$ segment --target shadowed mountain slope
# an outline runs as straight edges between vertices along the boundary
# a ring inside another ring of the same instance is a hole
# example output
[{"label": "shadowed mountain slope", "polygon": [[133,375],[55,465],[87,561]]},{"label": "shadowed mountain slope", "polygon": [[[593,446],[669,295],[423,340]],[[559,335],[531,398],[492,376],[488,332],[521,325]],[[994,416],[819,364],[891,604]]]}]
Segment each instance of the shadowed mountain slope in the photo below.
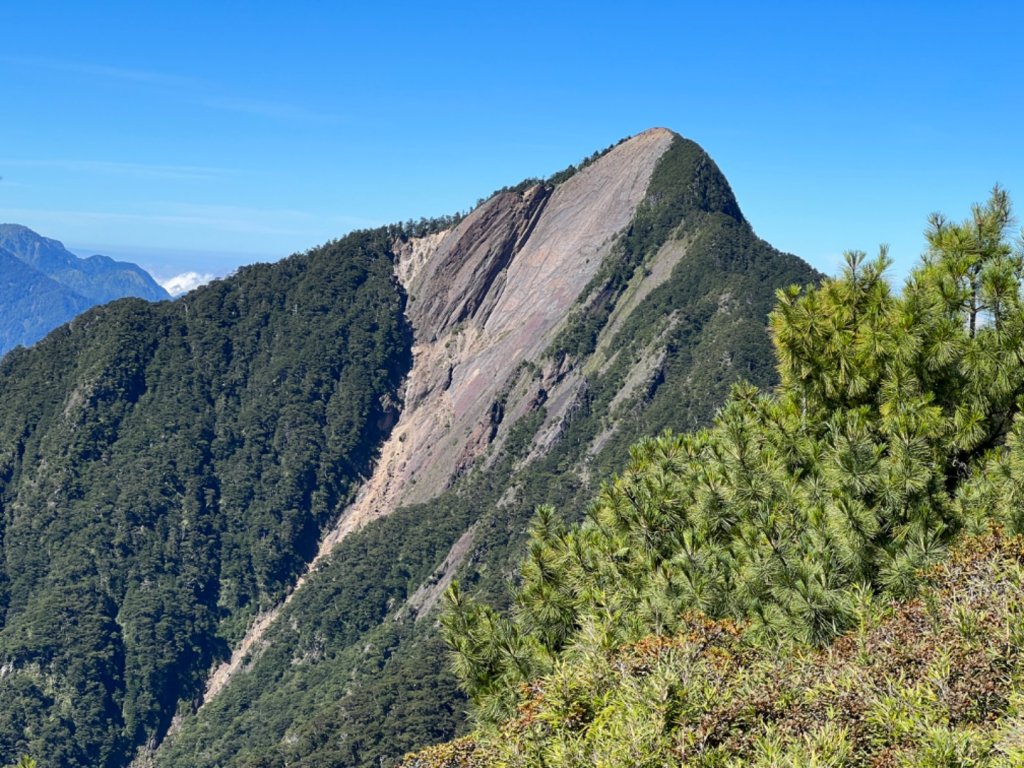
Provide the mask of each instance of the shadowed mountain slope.
[{"label": "shadowed mountain slope", "polygon": [[34,343],[55,327],[88,309],[93,303],[29,266],[8,250],[0,248],[0,355],[16,346]]},{"label": "shadowed mountain slope", "polygon": [[0,224],[0,246],[14,254],[25,263],[59,283],[96,304],[128,296],[157,301],[169,298],[165,290],[160,287],[146,271],[132,263],[116,261],[106,256],[94,255],[83,259],[72,254],[59,241],[41,236],[24,226],[13,224]]},{"label": "shadowed mountain slope", "polygon": [[125,297],[136,297],[157,301],[171,298],[147,273],[136,265],[97,255],[82,259],[67,251],[60,242],[41,236],[24,226],[12,224],[0,224],[0,355],[18,345],[26,346],[35,343],[49,332],[92,306]]}]

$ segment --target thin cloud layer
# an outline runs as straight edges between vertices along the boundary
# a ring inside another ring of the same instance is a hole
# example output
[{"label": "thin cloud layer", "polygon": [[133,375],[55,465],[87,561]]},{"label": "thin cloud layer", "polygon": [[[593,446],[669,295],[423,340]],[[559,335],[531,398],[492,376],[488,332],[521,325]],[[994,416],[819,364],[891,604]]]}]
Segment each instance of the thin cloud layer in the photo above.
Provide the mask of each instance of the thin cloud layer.
[{"label": "thin cloud layer", "polygon": [[201,273],[193,271],[188,271],[158,282],[173,298],[184,294],[213,280],[216,276],[210,273]]}]

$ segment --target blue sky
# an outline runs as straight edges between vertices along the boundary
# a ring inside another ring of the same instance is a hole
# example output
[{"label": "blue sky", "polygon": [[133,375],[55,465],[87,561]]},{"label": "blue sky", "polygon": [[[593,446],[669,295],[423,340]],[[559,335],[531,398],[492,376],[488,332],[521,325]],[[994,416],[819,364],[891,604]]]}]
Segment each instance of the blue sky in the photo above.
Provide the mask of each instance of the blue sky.
[{"label": "blue sky", "polygon": [[545,176],[630,134],[659,124],[703,144],[727,175],[745,213],[760,236],[832,273],[843,250],[892,244],[897,279],[920,254],[926,214],[937,209],[959,219],[999,181],[1024,208],[1024,49],[1017,40],[1024,16],[1014,3],[564,3],[47,3],[0,4],[0,221],[23,223],[78,250],[132,258],[162,277],[189,269],[222,274],[243,262],[275,259],[360,227],[465,210],[490,191],[528,176]]}]

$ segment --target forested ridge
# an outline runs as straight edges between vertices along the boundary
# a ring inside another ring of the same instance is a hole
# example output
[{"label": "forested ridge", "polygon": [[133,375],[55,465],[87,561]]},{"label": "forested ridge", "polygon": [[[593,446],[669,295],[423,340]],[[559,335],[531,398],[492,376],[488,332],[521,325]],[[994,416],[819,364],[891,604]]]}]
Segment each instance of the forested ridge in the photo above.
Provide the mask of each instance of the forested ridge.
[{"label": "forested ridge", "polygon": [[[819,276],[798,258],[779,252],[757,238],[744,219],[723,175],[699,146],[678,136],[655,169],[644,203],[544,356],[521,370],[524,382],[535,378],[546,361],[572,361],[586,372],[586,383],[557,440],[546,451],[537,448],[548,410],[539,404],[513,425],[501,449],[432,501],[400,508],[342,541],[281,614],[249,668],[165,743],[155,757],[159,766],[374,766],[394,764],[406,751],[464,731],[466,703],[450,671],[434,613],[415,602],[418,590],[436,588],[445,576],[442,564],[451,551],[463,552],[457,571],[465,588],[500,604],[526,545],[528,524],[538,504],[555,503],[568,518],[581,517],[602,479],[626,465],[630,445],[644,434],[706,426],[736,380],[745,378],[767,388],[776,381],[766,326],[776,287],[814,282]],[[646,294],[624,322],[617,315],[641,291],[662,248],[685,250],[669,276]],[[632,389],[631,372],[646,358],[661,362]]]},{"label": "forested ridge", "polygon": [[277,264],[250,267],[168,304],[125,300],[91,310],[32,350],[15,350],[0,365],[0,611],[0,760],[26,752],[53,766],[125,766],[139,746],[157,743],[179,706],[188,707],[202,693],[206,672],[241,635],[253,613],[278,601],[315,552],[321,532],[369,470],[375,449],[391,424],[400,382],[409,363],[410,332],[402,314],[403,298],[393,276],[388,231],[361,232]]},{"label": "forested ridge", "polygon": [[627,469],[604,485],[581,524],[565,525],[552,507],[540,508],[508,607],[498,610],[451,587],[443,624],[461,686],[471,699],[476,727],[470,737],[407,758],[407,767],[508,765],[875,766],[1014,766],[1024,758],[1021,694],[1024,629],[1021,490],[1024,486],[1024,359],[1023,254],[1010,238],[1011,212],[1007,194],[999,189],[962,224],[933,215],[927,233],[928,251],[899,293],[884,278],[888,257],[849,253],[843,274],[816,287],[781,290],[770,320],[780,382],[768,390],[738,384],[708,429],[645,439],[636,445]]},{"label": "forested ridge", "polygon": [[[0,363],[0,599],[0,764],[30,753],[43,766],[154,764],[161,767],[396,765],[404,752],[465,732],[467,701],[448,667],[434,604],[453,575],[477,597],[505,610],[536,507],[555,503],[568,521],[580,520],[603,480],[627,464],[630,444],[648,434],[705,427],[739,378],[768,390],[777,382],[766,325],[775,289],[819,279],[806,264],[756,238],[715,163],[695,144],[675,135],[655,166],[642,202],[542,355],[521,364],[490,410],[503,420],[501,439],[429,501],[404,506],[348,535],[317,565],[219,696],[202,700],[207,675],[236,645],[257,614],[279,605],[316,552],[320,539],[370,475],[377,451],[402,409],[402,379],[410,369],[413,335],[394,265],[401,244],[459,226],[461,215],[360,232],[276,264],[250,267],[168,304],[123,301],[91,310],[32,350],[16,350]],[[552,424],[556,404],[545,401],[550,372],[580,377],[570,407]],[[541,183],[555,189],[579,171],[572,167]],[[600,164],[603,152],[580,165]]]}]

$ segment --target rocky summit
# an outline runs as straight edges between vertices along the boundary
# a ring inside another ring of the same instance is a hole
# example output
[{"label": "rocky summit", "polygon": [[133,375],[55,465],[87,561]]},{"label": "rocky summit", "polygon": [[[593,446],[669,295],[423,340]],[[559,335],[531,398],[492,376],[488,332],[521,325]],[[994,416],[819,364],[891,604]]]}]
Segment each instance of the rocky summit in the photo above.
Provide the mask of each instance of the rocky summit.
[{"label": "rocky summit", "polygon": [[361,231],[274,264],[246,268],[172,303],[119,302],[102,308],[31,349],[11,354],[0,367],[0,494],[3,552],[0,567],[0,762],[28,752],[49,764],[194,766],[375,765],[394,763],[405,751],[450,738],[465,727],[465,701],[449,671],[436,620],[439,595],[457,578],[468,591],[499,604],[525,548],[527,526],[538,505],[552,503],[570,520],[581,518],[595,489],[628,461],[630,445],[645,435],[706,425],[737,379],[769,387],[776,377],[766,325],[777,289],[819,279],[805,263],[758,240],[715,162],[693,142],[659,127],[629,138],[556,175],[498,191],[466,215]]}]

